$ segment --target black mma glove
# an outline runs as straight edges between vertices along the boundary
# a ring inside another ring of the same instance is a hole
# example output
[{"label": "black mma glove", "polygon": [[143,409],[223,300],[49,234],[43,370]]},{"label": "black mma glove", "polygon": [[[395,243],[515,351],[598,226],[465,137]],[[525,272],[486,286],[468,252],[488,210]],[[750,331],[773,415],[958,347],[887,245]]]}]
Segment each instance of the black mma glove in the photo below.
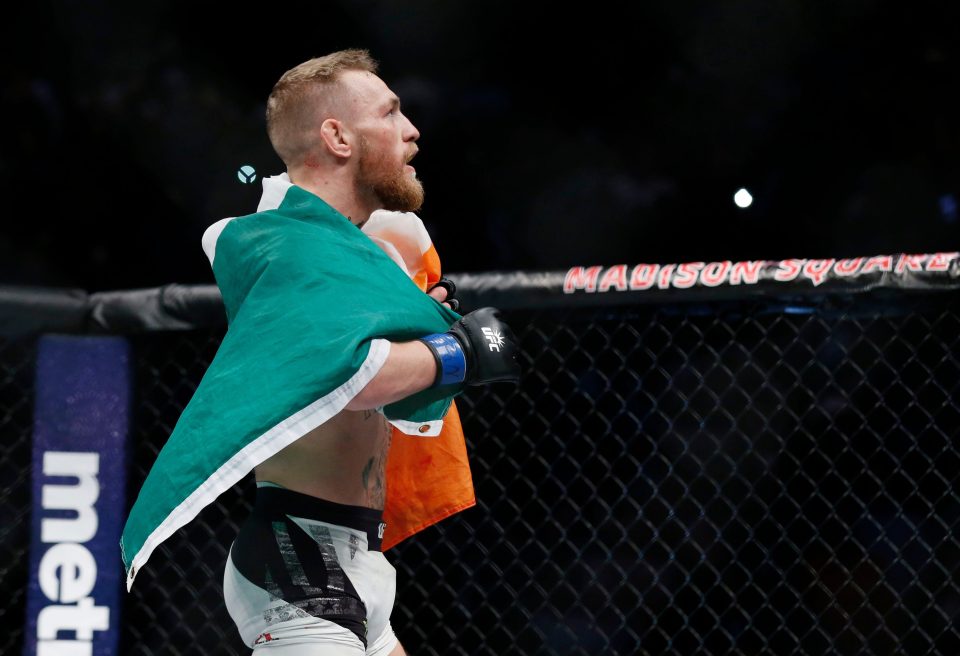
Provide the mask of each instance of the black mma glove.
[{"label": "black mma glove", "polygon": [[457,384],[480,385],[495,382],[519,382],[520,368],[517,359],[517,340],[510,327],[499,319],[499,309],[491,307],[484,307],[468,314],[452,325],[448,332],[430,335],[420,338],[432,351],[437,363],[437,374],[433,386]]}]

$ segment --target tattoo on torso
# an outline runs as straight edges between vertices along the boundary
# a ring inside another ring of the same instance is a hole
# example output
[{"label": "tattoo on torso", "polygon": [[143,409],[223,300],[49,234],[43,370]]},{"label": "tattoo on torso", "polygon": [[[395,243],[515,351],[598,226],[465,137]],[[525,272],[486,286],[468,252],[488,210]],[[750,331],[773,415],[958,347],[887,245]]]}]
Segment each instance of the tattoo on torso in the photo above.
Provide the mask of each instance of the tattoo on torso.
[{"label": "tattoo on torso", "polygon": [[392,430],[390,424],[382,415],[372,410],[364,410],[364,421],[377,421],[379,424],[375,430],[379,433],[377,443],[376,453],[367,461],[361,473],[363,486],[366,491],[369,506],[379,509],[384,508],[386,487],[385,474],[385,467],[391,440]]}]

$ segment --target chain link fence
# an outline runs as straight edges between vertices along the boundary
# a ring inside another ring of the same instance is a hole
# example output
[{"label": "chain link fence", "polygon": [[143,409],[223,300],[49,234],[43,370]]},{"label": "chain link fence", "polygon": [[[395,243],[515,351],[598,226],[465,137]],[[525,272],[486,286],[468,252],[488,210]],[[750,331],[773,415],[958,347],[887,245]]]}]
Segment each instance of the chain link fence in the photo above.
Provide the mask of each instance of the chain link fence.
[{"label": "chain link fence", "polygon": [[33,340],[25,339],[14,342],[0,341],[0,478],[0,546],[0,626],[6,627],[0,634],[0,654],[18,654],[22,645],[26,607],[30,518],[30,473],[31,451],[33,366],[35,350]]},{"label": "chain link fence", "polygon": [[[523,384],[469,389],[459,401],[471,455],[479,505],[410,539],[386,554],[398,569],[398,595],[392,623],[409,654],[485,654],[960,654],[960,402],[960,298],[955,291],[932,294],[825,296],[793,306],[769,300],[504,313],[522,339]],[[253,481],[247,478],[159,548],[142,572],[124,607],[121,654],[247,654],[223,605],[220,582],[226,553],[253,500]],[[8,629],[0,638],[0,652],[19,653],[26,569],[32,347],[28,341],[2,345],[0,505],[7,520],[0,528],[0,616]],[[137,396],[129,490],[131,500],[218,346],[221,331],[151,332],[131,338],[136,356]]]}]

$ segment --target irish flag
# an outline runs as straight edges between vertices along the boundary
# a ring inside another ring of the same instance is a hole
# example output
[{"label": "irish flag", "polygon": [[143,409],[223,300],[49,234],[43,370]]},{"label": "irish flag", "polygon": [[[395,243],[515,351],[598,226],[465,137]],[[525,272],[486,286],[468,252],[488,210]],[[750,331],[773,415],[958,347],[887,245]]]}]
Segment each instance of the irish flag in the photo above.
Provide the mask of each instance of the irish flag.
[{"label": "irish flag", "polygon": [[[263,180],[264,193],[256,214],[217,221],[203,235],[203,245],[224,300],[229,327],[216,355],[150,471],[127,520],[120,542],[129,588],[154,549],[260,463],[341,411],[378,372],[388,356],[391,341],[405,341],[448,329],[460,316],[423,292],[440,278],[440,262],[420,219],[411,213],[375,212],[361,230],[318,197],[292,183],[285,174]],[[387,466],[384,549],[428,526],[475,503],[465,444],[453,399],[459,388],[430,389],[381,409],[395,429]]]}]

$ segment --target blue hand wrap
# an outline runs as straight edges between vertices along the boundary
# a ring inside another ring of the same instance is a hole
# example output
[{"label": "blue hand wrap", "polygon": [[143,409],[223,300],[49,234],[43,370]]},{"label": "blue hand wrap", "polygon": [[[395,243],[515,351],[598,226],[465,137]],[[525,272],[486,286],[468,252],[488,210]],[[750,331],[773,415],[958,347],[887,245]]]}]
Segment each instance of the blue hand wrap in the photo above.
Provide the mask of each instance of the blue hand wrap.
[{"label": "blue hand wrap", "polygon": [[464,383],[466,372],[466,358],[461,345],[457,338],[448,333],[439,333],[425,336],[419,339],[429,345],[438,358],[439,368],[438,375],[433,386],[450,385]]}]

